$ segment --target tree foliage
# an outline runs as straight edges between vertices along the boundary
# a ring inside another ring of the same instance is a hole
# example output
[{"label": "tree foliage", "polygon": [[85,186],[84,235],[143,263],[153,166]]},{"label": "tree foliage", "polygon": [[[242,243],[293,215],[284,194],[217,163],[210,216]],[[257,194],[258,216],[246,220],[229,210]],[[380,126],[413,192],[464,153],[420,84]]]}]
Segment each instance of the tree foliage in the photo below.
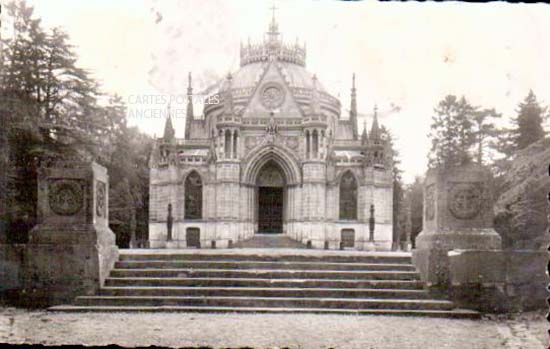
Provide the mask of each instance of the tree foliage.
[{"label": "tree foliage", "polygon": [[[497,128],[493,121],[502,116],[493,109],[471,106],[463,96],[460,100],[454,96],[448,96],[436,106],[430,135],[432,143],[430,166],[458,166],[475,158],[477,163],[488,165],[492,167],[496,176],[493,184],[497,200],[495,207],[496,216],[495,227],[502,237],[504,248],[539,248],[544,245],[544,235],[547,223],[548,208],[546,202],[547,189],[550,182],[547,175],[547,165],[550,161],[550,145],[542,125],[548,109],[539,103],[533,91],[529,91],[528,95],[518,106],[516,117],[511,118],[513,128]],[[503,155],[495,160],[489,161],[487,154],[489,149]]]},{"label": "tree foliage", "polygon": [[469,151],[474,141],[475,137],[473,130],[472,131],[474,109],[467,100],[463,97],[459,99],[453,95],[448,95],[442,100],[434,110],[434,115],[432,118],[430,137],[432,144],[429,156],[429,165],[433,167],[438,166],[451,167],[460,165],[471,160],[471,155]]},{"label": "tree foliage", "polygon": [[544,138],[515,153],[515,160],[510,166],[503,179],[507,190],[500,195],[495,206],[496,218],[495,227],[503,239],[503,247],[519,249],[532,248],[544,248],[548,243],[547,230],[550,211],[547,201],[548,188],[550,187],[550,178],[547,173],[550,162],[550,138]]},{"label": "tree foliage", "polygon": [[[8,3],[4,10],[13,21],[13,36],[5,40],[0,79],[0,111],[3,123],[2,140],[4,160],[7,164],[2,186],[5,190],[3,217],[10,229],[8,235],[12,242],[25,242],[24,233],[33,225],[36,214],[37,170],[40,160],[44,158],[94,160],[104,165],[110,169],[114,167],[113,162],[134,158],[112,157],[115,148],[125,147],[135,152],[148,144],[143,135],[126,127],[125,107],[120,98],[102,93],[98,84],[85,69],[78,67],[76,54],[67,34],[58,28],[43,30],[39,19],[33,18],[33,8],[21,0]],[[118,177],[133,176],[137,172],[143,171],[143,166],[136,172],[135,166],[126,165]],[[135,143],[123,146],[120,142]],[[144,153],[134,155],[141,159]],[[110,192],[117,195],[117,188]]]},{"label": "tree foliage", "polygon": [[400,168],[401,162],[399,158],[399,153],[394,144],[394,137],[388,129],[383,126],[381,128],[381,138],[386,144],[386,149],[390,154],[386,154],[392,167],[393,185],[393,236],[393,240],[397,242],[405,227],[399,222],[399,212],[402,211],[404,197],[404,193],[402,175],[403,172]]},{"label": "tree foliage", "polygon": [[492,119],[502,117],[493,109],[482,109],[478,106],[472,105],[464,96],[460,98],[453,95],[448,95],[436,106],[432,120],[431,131],[429,135],[432,145],[429,156],[429,167],[450,167],[459,166],[474,160],[481,165],[487,161],[486,147],[497,135],[497,129]]},{"label": "tree foliage", "polygon": [[[414,247],[416,238],[423,228],[423,178],[417,176],[412,184],[406,185],[404,189],[404,196],[402,209],[398,214],[398,219],[406,229],[405,233],[408,232],[410,236],[413,247]],[[404,241],[406,239],[406,235],[402,234],[400,239]]]}]

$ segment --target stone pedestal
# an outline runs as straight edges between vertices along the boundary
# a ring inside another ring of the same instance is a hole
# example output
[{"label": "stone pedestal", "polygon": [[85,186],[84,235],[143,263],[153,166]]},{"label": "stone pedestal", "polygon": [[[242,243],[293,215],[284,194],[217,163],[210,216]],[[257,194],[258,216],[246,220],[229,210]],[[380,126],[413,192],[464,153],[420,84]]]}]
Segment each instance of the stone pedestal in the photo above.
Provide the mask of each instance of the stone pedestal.
[{"label": "stone pedestal", "polygon": [[22,293],[33,305],[44,306],[72,301],[76,295],[93,295],[104,282],[118,257],[118,249],[115,244],[115,237],[108,225],[108,176],[105,168],[95,163],[67,162],[59,162],[47,167],[39,168],[38,189],[38,225],[31,230],[25,253],[25,265],[22,283],[23,289]]},{"label": "stone pedestal", "polygon": [[493,228],[493,202],[490,183],[491,177],[490,172],[485,168],[475,165],[470,165],[457,168],[447,169],[433,169],[428,171],[424,185],[424,203],[423,230],[416,239],[416,248],[413,252],[413,261],[419,270],[424,281],[430,286],[445,286],[448,282],[448,251],[456,249],[465,250],[499,250],[501,246],[501,238]]}]

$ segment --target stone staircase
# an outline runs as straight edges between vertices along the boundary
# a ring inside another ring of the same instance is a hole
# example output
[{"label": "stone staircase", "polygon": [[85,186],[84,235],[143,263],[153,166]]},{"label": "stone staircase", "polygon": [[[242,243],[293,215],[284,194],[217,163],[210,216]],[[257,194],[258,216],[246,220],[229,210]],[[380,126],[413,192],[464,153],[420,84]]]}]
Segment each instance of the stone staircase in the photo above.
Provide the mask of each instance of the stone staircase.
[{"label": "stone staircase", "polygon": [[74,305],[53,306],[49,310],[70,312],[87,311],[149,311],[272,313],[385,314],[465,318],[479,318],[479,312],[456,309],[452,302],[442,299],[436,299],[425,290],[408,253],[361,252],[357,251],[327,251],[284,249],[229,249],[225,250],[121,250],[120,259],[97,295],[76,297]]}]

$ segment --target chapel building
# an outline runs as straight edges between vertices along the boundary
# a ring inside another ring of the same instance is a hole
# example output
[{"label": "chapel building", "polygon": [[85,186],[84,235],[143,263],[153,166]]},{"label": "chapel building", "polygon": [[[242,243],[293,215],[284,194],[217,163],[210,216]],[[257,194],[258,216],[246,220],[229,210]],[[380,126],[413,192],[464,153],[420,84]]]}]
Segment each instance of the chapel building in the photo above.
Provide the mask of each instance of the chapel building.
[{"label": "chapel building", "polygon": [[340,101],[327,92],[316,76],[306,70],[306,46],[297,44],[286,44],[280,39],[277,24],[274,18],[262,43],[240,45],[240,69],[224,78],[218,91],[210,97],[219,103],[205,104],[202,117],[197,118],[193,111],[191,77],[189,73],[188,99],[184,139],[176,138],[170,117],[167,118],[163,137],[155,140],[150,162],[150,199],[149,242],[151,248],[226,247],[251,238],[256,234],[283,234],[312,248],[336,249],[340,248],[390,250],[392,246],[392,153],[379,124],[375,109],[370,133],[364,124],[362,131],[358,130],[355,79],[353,75],[349,116],[342,117]]}]

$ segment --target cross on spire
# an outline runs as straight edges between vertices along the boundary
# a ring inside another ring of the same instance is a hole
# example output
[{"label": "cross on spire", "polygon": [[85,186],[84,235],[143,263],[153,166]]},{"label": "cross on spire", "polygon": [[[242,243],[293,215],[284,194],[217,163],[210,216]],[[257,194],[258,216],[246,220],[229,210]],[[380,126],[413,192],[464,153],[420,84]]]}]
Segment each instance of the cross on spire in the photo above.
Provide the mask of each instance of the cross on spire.
[{"label": "cross on spire", "polygon": [[273,5],[270,9],[272,10],[272,23],[275,23],[275,10],[279,9]]},{"label": "cross on spire", "polygon": [[272,20],[270,25],[269,28],[268,34],[271,40],[275,40],[279,33],[278,30],[278,26],[275,19],[275,10],[279,9],[273,5],[270,9],[272,12]]}]

